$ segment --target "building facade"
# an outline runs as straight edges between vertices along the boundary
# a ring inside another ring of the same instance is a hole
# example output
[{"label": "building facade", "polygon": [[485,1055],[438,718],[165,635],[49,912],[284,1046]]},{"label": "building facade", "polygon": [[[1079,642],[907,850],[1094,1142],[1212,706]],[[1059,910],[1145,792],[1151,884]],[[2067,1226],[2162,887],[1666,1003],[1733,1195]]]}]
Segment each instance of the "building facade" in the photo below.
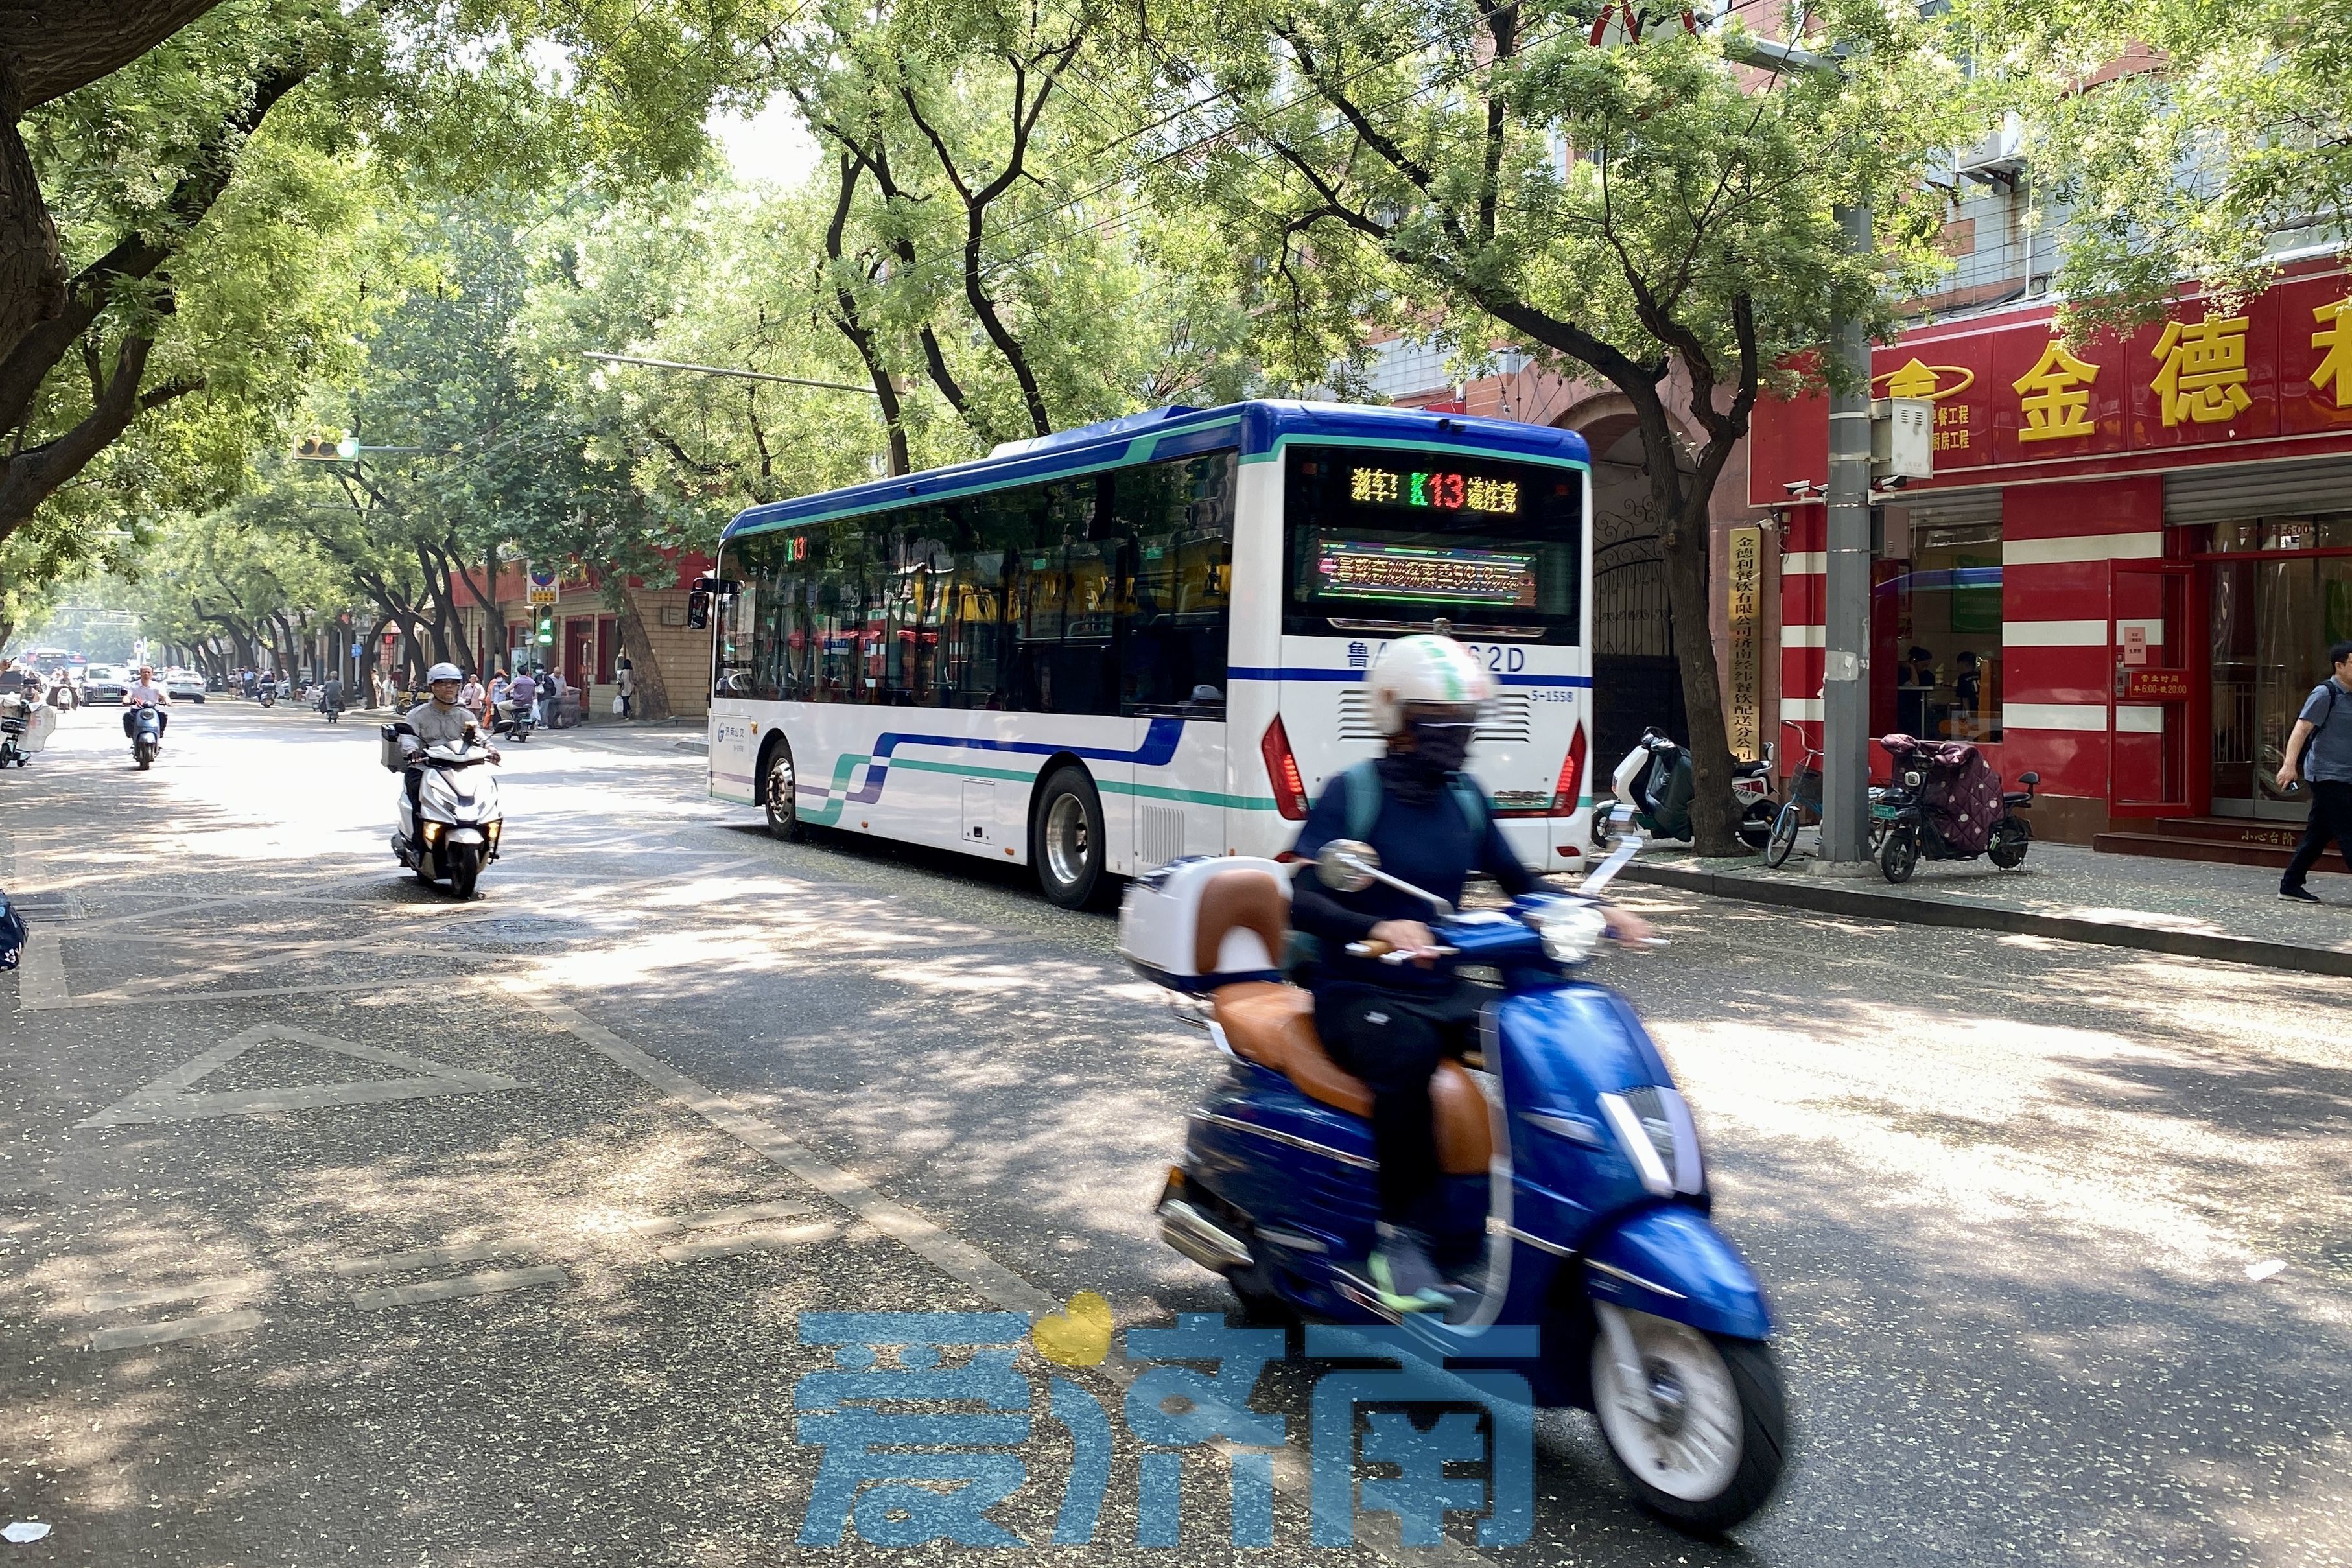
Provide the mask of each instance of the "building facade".
[{"label": "building facade", "polygon": [[[2135,331],[2067,344],[2054,335],[2047,299],[1918,327],[1874,353],[1874,392],[1933,402],[1936,476],[1876,496],[1869,673],[1873,729],[1975,741],[2007,778],[2038,771],[2044,798],[2035,815],[2042,836],[2129,850],[2172,832],[2262,845],[2291,840],[2306,803],[2274,782],[2285,738],[2305,695],[2327,674],[2327,644],[2352,635],[2352,281],[2333,263],[2291,268],[2267,292],[2224,311],[2189,289],[2164,319]],[[1778,516],[1778,713],[1817,746],[1821,716],[1826,401],[1815,398],[1759,406],[1751,440],[1748,500]]]}]

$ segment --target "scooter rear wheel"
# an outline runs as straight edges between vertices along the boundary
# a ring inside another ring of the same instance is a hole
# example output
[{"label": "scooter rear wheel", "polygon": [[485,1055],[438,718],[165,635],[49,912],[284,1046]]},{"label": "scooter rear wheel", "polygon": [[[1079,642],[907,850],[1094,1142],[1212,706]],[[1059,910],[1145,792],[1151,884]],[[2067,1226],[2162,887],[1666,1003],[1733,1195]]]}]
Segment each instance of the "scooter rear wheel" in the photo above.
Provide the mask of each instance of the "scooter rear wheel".
[{"label": "scooter rear wheel", "polygon": [[1776,1358],[1761,1343],[1713,1335],[1673,1321],[1629,1310],[1625,1315],[1649,1389],[1627,1387],[1606,1335],[1595,1335],[1591,1364],[1594,1406],[1610,1455],[1644,1508],[1680,1529],[1703,1535],[1722,1531],[1748,1519],[1769,1499],[1783,1468],[1788,1442],[1786,1393]]}]

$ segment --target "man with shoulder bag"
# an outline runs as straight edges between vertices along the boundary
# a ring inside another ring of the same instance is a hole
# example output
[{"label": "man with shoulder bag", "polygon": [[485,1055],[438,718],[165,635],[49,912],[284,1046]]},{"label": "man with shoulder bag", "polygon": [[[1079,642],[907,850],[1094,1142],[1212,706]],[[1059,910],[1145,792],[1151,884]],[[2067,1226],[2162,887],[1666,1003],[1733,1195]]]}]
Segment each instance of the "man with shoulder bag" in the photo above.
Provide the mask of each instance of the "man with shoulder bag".
[{"label": "man with shoulder bag", "polygon": [[2276,783],[2283,791],[2293,789],[2298,774],[2311,799],[2306,830],[2281,879],[2279,896],[2297,902],[2323,903],[2305,886],[2305,877],[2332,841],[2352,872],[2352,641],[2339,641],[2330,647],[2331,677],[2312,689],[2290,733]]}]

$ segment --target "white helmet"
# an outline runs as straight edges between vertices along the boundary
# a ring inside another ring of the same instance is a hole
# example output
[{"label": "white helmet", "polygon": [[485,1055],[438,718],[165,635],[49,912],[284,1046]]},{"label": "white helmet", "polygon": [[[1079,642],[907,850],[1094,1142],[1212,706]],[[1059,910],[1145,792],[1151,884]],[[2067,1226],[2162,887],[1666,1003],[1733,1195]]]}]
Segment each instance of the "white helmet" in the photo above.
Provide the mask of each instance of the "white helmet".
[{"label": "white helmet", "polygon": [[430,685],[446,680],[462,682],[464,678],[463,674],[454,664],[444,662],[434,665],[427,671],[426,685]]},{"label": "white helmet", "polygon": [[1365,676],[1372,723],[1384,735],[1396,735],[1406,727],[1406,706],[1418,704],[1481,706],[1492,698],[1494,684],[1487,671],[1473,652],[1451,637],[1424,633],[1409,636],[1386,645]]}]

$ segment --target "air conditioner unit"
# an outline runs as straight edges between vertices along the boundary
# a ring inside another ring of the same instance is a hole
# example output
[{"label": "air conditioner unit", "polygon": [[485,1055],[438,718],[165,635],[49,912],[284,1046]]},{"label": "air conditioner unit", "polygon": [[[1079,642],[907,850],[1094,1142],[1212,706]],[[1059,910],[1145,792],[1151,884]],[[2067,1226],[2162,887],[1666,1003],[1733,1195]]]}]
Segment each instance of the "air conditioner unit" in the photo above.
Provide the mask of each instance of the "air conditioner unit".
[{"label": "air conditioner unit", "polygon": [[2022,131],[2021,116],[2014,111],[2004,114],[2000,122],[1982,141],[1956,150],[1955,165],[1958,174],[1982,183],[2013,184],[2025,164],[2021,150]]},{"label": "air conditioner unit", "polygon": [[2025,126],[2015,113],[2006,113],[1983,141],[1960,149],[1955,162],[1963,175],[1988,185],[2014,183],[2025,166],[2025,157],[2021,151],[2021,143],[2025,141]]}]

